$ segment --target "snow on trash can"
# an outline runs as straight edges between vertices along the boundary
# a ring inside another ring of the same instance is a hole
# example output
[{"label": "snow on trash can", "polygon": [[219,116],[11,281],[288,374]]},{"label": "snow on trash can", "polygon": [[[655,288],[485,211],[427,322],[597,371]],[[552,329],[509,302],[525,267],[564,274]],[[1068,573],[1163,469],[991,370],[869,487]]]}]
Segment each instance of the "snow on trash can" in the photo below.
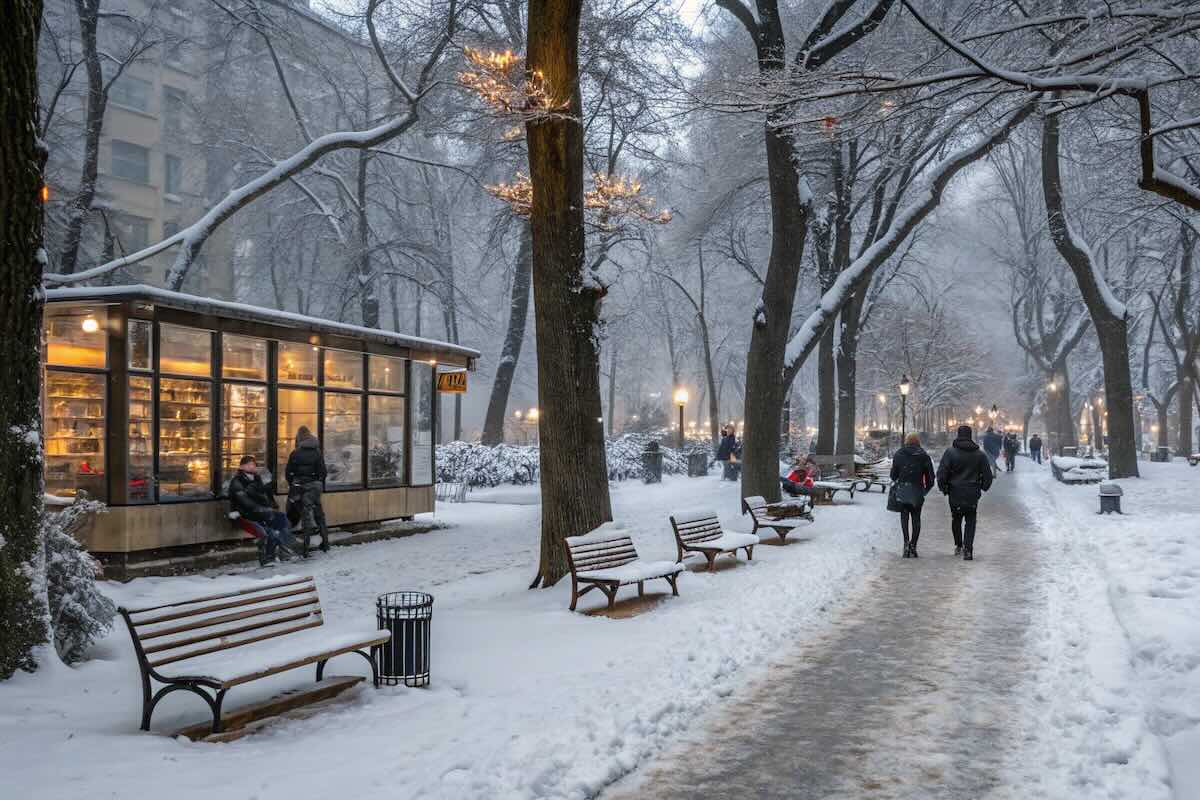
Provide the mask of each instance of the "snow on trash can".
[{"label": "snow on trash can", "polygon": [[1099,514],[1115,513],[1122,514],[1121,507],[1121,498],[1123,491],[1120,485],[1112,482],[1102,482],[1099,487],[1100,508]]},{"label": "snow on trash can", "polygon": [[642,452],[642,479],[645,484],[662,482],[663,454],[657,441],[649,441]]},{"label": "snow on trash can", "polygon": [[381,682],[388,685],[404,684],[409,687],[427,686],[430,681],[430,636],[433,596],[424,592],[400,591],[381,594],[377,600],[377,621],[379,628],[390,630],[391,640],[376,651],[377,669]]}]

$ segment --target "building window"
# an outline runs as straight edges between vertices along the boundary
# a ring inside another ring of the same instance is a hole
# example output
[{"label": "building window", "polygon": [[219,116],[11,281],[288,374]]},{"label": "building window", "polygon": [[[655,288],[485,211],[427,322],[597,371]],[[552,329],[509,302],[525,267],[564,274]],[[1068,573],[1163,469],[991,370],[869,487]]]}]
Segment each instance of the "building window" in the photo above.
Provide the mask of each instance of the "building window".
[{"label": "building window", "polygon": [[145,113],[150,113],[150,100],[153,86],[151,82],[127,75],[123,75],[111,85],[108,97],[109,101],[117,105]]},{"label": "building window", "polygon": [[237,470],[242,456],[251,455],[265,468],[267,461],[267,391],[266,386],[225,383],[222,388],[221,441],[222,465],[221,484],[224,489]]},{"label": "building window", "polygon": [[107,316],[105,307],[65,306],[54,305],[46,308],[45,315],[47,363],[52,365],[104,369],[107,365]]},{"label": "building window", "polygon": [[295,449],[297,436],[301,426],[306,427],[315,436],[318,430],[317,413],[317,395],[316,390],[278,389],[277,434],[278,484],[282,491],[286,489],[284,469],[291,452]]},{"label": "building window", "polygon": [[165,126],[169,129],[176,130],[181,129],[184,125],[187,108],[187,95],[184,90],[169,86],[163,86],[163,117]]},{"label": "building window", "polygon": [[176,220],[168,220],[163,223],[162,230],[162,235],[163,239],[169,238],[177,234],[181,229],[180,223]]},{"label": "building window", "polygon": [[153,366],[153,355],[152,322],[146,320],[130,319],[128,323],[127,339],[128,353],[128,367],[132,370],[151,370]]},{"label": "building window", "polygon": [[326,484],[330,487],[360,486],[362,482],[362,395],[327,392],[324,399],[323,440],[322,445],[328,473]]},{"label": "building window", "polygon": [[312,385],[317,385],[317,370],[318,348],[313,345],[284,342],[280,342],[278,348],[278,382],[285,383]]},{"label": "building window", "polygon": [[73,497],[84,491],[90,498],[107,502],[107,491],[104,466],[105,462],[106,376],[48,370],[45,377],[45,492],[60,497]]},{"label": "building window", "polygon": [[160,324],[160,371],[164,373],[212,377],[211,351],[211,332],[202,330],[167,324]]},{"label": "building window", "polygon": [[403,393],[405,389],[405,379],[404,360],[382,356],[372,355],[369,358],[369,388],[373,391],[382,391]]},{"label": "building window", "polygon": [[149,219],[123,214],[110,216],[110,233],[114,238],[120,250],[128,255],[148,247],[149,239]]},{"label": "building window", "polygon": [[410,436],[411,458],[411,476],[409,484],[415,486],[433,484],[434,449],[433,442],[434,405],[437,396],[434,389],[435,369],[434,365],[413,361],[412,365],[411,386],[408,398],[412,408],[412,423]]},{"label": "building window", "polygon": [[402,481],[404,470],[405,422],[405,398],[394,396],[370,396],[369,401],[369,433],[368,476],[371,484],[396,484]]},{"label": "building window", "polygon": [[140,376],[130,376],[128,386],[127,497],[128,503],[146,503],[154,501],[153,463],[153,439],[152,378]]},{"label": "building window", "polygon": [[211,497],[211,384],[205,381],[170,379],[160,379],[159,406],[159,483],[160,501],[185,500]]},{"label": "building window", "polygon": [[183,168],[182,161],[179,157],[171,155],[164,155],[164,191],[169,194],[180,194],[182,191],[182,178]]},{"label": "building window", "polygon": [[145,184],[149,184],[149,152],[147,148],[127,142],[114,139],[111,144],[112,148],[112,155],[111,172],[113,176],[126,180]]},{"label": "building window", "polygon": [[361,354],[344,351],[326,349],[324,353],[324,366],[323,385],[328,387],[362,389],[363,367],[363,359]]},{"label": "building window", "polygon": [[267,344],[265,340],[228,334],[222,334],[222,376],[226,378],[262,381],[267,380]]}]

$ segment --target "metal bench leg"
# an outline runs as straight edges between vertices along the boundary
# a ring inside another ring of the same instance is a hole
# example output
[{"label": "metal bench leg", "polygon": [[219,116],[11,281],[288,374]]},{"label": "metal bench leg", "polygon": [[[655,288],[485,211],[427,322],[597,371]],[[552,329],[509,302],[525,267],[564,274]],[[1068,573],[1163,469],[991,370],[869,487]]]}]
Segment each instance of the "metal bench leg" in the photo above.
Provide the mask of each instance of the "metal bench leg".
[{"label": "metal bench leg", "polygon": [[316,677],[316,682],[320,682],[323,678],[324,669],[327,663],[328,659],[324,659],[317,662]]},{"label": "metal bench leg", "polygon": [[214,698],[198,687],[190,684],[173,683],[165,686],[158,690],[144,707],[141,730],[149,731],[153,711],[159,701],[169,694],[176,691],[189,691],[201,697],[209,707],[213,714],[213,733],[220,732],[220,709],[226,690],[219,690]]},{"label": "metal bench leg", "polygon": [[637,583],[638,589],[638,593],[639,597],[644,597],[644,581],[638,581]]},{"label": "metal bench leg", "polygon": [[708,572],[715,572],[715,560],[718,554],[719,553],[711,553],[708,551],[704,551],[704,554],[708,562]]},{"label": "metal bench leg", "polygon": [[677,574],[672,574],[674,575],[665,576],[669,583],[672,589],[673,596],[679,596],[677,586]]},{"label": "metal bench leg", "polygon": [[[750,561],[752,560],[752,552],[754,547],[755,546],[751,545],[746,548],[747,556],[747,560]],[[736,553],[735,556],[736,558]]]}]

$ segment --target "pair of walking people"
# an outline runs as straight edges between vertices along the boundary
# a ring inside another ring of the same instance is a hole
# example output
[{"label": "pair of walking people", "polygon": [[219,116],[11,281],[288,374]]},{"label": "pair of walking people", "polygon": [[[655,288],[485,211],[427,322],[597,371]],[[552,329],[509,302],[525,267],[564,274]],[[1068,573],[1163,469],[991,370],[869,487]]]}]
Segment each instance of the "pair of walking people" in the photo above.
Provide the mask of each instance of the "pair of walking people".
[{"label": "pair of walking people", "polygon": [[982,494],[990,489],[993,479],[992,465],[987,456],[973,440],[970,426],[961,426],[953,443],[943,454],[935,475],[930,455],[921,447],[918,435],[914,433],[906,437],[904,446],[894,455],[890,474],[893,482],[894,499],[899,511],[904,545],[903,558],[918,557],[917,546],[921,528],[921,513],[925,498],[935,486],[948,497],[956,556],[961,555],[964,560],[973,560],[973,547],[976,528],[977,506]]}]

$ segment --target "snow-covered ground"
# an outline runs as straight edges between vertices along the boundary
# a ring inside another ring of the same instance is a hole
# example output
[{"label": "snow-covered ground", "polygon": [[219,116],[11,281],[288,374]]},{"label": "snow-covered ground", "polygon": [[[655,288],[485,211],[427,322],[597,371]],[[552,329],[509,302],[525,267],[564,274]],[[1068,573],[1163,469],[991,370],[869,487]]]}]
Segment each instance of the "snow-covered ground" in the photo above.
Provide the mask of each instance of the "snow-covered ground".
[{"label": "snow-covered ground", "polygon": [[1055,482],[1045,467],[1037,471],[1024,459],[1017,473],[1049,548],[1048,615],[1036,625],[1034,649],[1041,662],[1031,666],[1029,735],[1012,769],[1037,797],[1140,798],[1200,799],[1200,470],[1178,460],[1169,464],[1140,462],[1141,479],[1122,480],[1124,516],[1098,515],[1097,486],[1070,486]]},{"label": "snow-covered ground", "polygon": [[[632,618],[615,619],[568,612],[569,580],[547,591],[526,591],[536,560],[539,514],[535,488],[507,488],[473,494],[474,503],[440,506],[437,517],[452,527],[418,536],[345,548],[271,573],[256,570],[105,585],[115,602],[136,606],[237,588],[276,574],[316,574],[328,625],[372,620],[375,594],[396,589],[423,589],[435,595],[431,688],[360,688],[309,718],[278,720],[257,734],[229,744],[192,743],[137,731],[141,692],[132,649],[122,623],[97,647],[94,659],[73,669],[54,665],[0,684],[0,769],[6,798],[149,797],[324,798],[584,798],[638,766],[711,708],[766,671],[773,659],[822,630],[833,613],[893,551],[894,521],[883,509],[882,495],[860,495],[853,505],[818,509],[816,524],[801,530],[789,547],[756,547],[755,560],[709,574],[688,572],[680,579],[678,599],[661,580],[646,587],[669,596]],[[643,557],[674,558],[668,515],[672,510],[711,504],[731,530],[750,529],[739,513],[737,486],[707,479],[668,478],[662,485],[614,484],[614,516],[629,525]],[[169,731],[206,718],[199,698],[177,692],[159,705],[154,730]],[[285,688],[311,685],[312,671],[305,668],[232,690],[226,705],[231,709]],[[362,673],[361,658],[346,656],[331,663],[329,674]],[[595,591],[581,601],[581,610],[604,604]]]}]

